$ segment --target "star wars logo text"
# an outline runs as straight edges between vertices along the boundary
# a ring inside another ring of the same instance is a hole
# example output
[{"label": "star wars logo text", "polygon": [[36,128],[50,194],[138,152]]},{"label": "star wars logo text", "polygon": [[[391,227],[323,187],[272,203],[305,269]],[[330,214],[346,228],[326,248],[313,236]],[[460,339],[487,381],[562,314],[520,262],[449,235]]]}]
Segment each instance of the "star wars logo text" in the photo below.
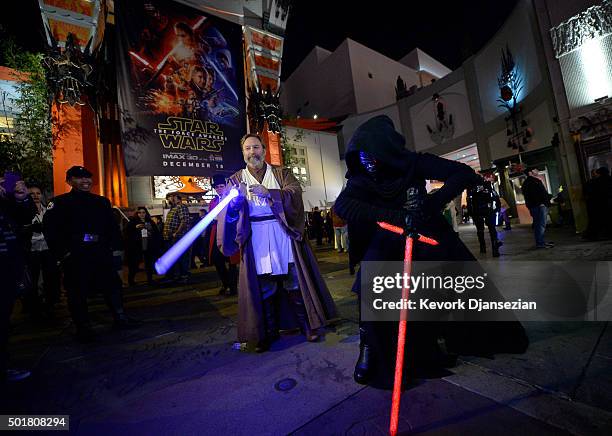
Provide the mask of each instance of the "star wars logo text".
[{"label": "star wars logo text", "polygon": [[186,118],[176,117],[167,117],[166,123],[159,123],[154,132],[159,135],[160,141],[165,148],[174,149],[215,152],[221,152],[223,146],[227,140],[223,132],[218,124],[212,122]]}]

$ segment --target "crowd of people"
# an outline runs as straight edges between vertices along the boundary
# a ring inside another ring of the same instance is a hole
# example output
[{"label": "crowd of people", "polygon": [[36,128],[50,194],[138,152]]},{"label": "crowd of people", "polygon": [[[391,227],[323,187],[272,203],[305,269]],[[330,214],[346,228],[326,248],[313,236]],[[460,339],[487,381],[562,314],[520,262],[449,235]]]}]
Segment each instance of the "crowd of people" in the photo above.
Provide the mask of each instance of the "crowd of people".
[{"label": "crowd of people", "polygon": [[[388,117],[378,115],[359,127],[349,142],[346,156],[348,182],[331,209],[305,212],[301,186],[290,171],[265,163],[265,144],[257,134],[245,134],[240,144],[246,166],[229,177],[218,173],[211,178],[216,197],[198,212],[201,219],[234,188],[240,192],[186,251],[182,252],[162,282],[181,284],[190,281],[190,268],[214,266],[221,284],[218,294],[238,295],[238,342],[241,349],[265,352],[276,342],[280,329],[299,328],[308,341],[317,341],[324,327],[338,317],[335,304],[321,274],[309,240],[321,247],[324,238],[340,253],[347,252],[351,275],[362,261],[399,261],[403,259],[403,240],[379,227],[381,221],[412,231],[418,229],[440,241],[439,247],[419,246],[414,251],[415,260],[476,260],[457,234],[456,215],[443,213],[456,209],[455,199],[467,189],[467,204],[461,215],[471,217],[476,228],[481,252],[486,254],[485,225],[490,236],[492,256],[499,257],[502,243],[495,228],[502,223],[510,231],[509,205],[495,190],[492,172],[477,174],[467,166],[427,154],[410,152],[404,148],[404,140]],[[127,314],[123,306],[122,265],[127,264],[127,286],[136,287],[142,264],[147,285],[155,285],[155,260],[182,238],[198,221],[177,191],[166,196],[169,208],[164,220],[151,216],[146,207],[138,207],[127,220],[106,198],[92,193],[92,173],[82,166],[74,166],[65,175],[71,190],[44,203],[41,187],[17,181],[11,186],[0,183],[0,272],[10,291],[1,293],[0,360],[2,380],[27,377],[27,371],[9,370],[7,348],[9,319],[16,299],[21,299],[24,312],[34,317],[52,317],[63,287],[78,342],[92,342],[96,335],[89,319],[88,298],[96,290],[103,294],[116,329],[138,328],[141,322]],[[452,366],[458,354],[491,354],[499,351],[523,353],[528,342],[522,327],[517,321],[476,330],[467,325],[451,332],[441,325],[415,325],[410,345],[411,369]],[[395,322],[375,324],[360,319],[360,352],[353,376],[358,383],[369,383],[391,374]],[[610,215],[611,182],[607,168],[599,168],[585,188],[590,224],[585,236],[591,238],[610,237],[604,217]],[[536,249],[554,247],[545,238],[547,214],[552,198],[539,178],[537,168],[527,168],[521,191],[532,219]],[[425,187],[428,179],[442,181],[442,187],[427,194]],[[363,291],[359,272],[352,287],[359,299]],[[437,345],[443,337],[448,347],[442,351]]]},{"label": "crowd of people", "polygon": [[322,246],[325,239],[328,244],[333,244],[335,248],[339,253],[348,252],[348,234],[346,222],[335,213],[333,207],[326,210],[319,210],[319,207],[314,207],[311,211],[306,213],[305,230],[307,236],[309,240],[316,240],[316,246]]}]

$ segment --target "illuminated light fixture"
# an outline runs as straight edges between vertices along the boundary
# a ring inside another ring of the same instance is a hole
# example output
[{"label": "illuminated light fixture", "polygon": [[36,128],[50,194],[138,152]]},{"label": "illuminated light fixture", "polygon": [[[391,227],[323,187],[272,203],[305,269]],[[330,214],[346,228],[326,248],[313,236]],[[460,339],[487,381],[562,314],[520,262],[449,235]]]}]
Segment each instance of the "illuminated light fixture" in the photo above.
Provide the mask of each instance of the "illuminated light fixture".
[{"label": "illuminated light fixture", "polygon": [[316,114],[314,114],[313,119],[316,119],[314,120],[318,119],[318,115]]},{"label": "illuminated light fixture", "polygon": [[608,68],[606,54],[602,45],[602,38],[588,40],[580,49],[580,55],[583,75],[585,83],[585,90],[590,101],[595,101],[603,96],[610,93],[611,87],[610,81],[607,75]]}]

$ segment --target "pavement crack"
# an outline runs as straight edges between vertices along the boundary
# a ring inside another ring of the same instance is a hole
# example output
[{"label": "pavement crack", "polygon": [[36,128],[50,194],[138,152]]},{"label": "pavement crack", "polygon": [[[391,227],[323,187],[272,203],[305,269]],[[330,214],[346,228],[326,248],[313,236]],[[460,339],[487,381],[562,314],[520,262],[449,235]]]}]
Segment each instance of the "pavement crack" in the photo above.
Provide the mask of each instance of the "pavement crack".
[{"label": "pavement crack", "polygon": [[299,431],[329,412],[338,407],[343,403],[351,399],[360,393],[367,388],[367,386],[363,386],[353,393],[344,398],[333,405],[324,411],[315,416],[297,428],[287,434],[291,435],[295,434]]},{"label": "pavement crack", "polygon": [[609,322],[606,322],[603,327],[588,358],[586,363],[582,369],[575,386],[573,390],[571,391],[570,396],[570,400],[576,398],[577,392],[580,386],[583,382],[586,377],[587,371],[596,353],[597,348],[598,348],[602,338],[608,326]]},{"label": "pavement crack", "polygon": [[553,390],[525,380],[501,372],[475,363],[460,359],[458,360],[464,364],[469,365],[477,368],[484,372],[490,373],[506,379],[511,380],[522,385],[567,401],[573,402],[573,399],[569,395],[562,392]]}]

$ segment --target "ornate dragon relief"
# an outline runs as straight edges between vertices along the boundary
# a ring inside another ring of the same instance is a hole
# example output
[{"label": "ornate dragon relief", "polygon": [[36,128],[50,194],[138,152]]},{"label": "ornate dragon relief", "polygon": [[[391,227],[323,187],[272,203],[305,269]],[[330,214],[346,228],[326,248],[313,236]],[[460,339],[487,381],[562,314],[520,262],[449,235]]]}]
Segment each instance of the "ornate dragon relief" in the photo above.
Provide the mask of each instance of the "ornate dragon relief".
[{"label": "ornate dragon relief", "polygon": [[556,59],[578,48],[591,39],[599,38],[612,33],[612,0],[604,0],[600,5],[596,5],[589,8],[557,26],[550,29],[551,37]]}]

